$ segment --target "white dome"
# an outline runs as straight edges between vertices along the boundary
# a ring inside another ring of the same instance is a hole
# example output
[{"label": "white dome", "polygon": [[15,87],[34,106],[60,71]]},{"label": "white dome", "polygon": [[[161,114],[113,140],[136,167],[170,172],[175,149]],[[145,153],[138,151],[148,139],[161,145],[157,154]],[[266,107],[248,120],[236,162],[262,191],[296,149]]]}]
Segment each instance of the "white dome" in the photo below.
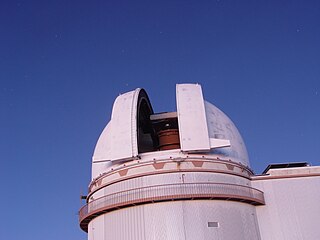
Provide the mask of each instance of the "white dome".
[{"label": "white dome", "polygon": [[227,115],[218,108],[209,102],[206,101],[204,102],[205,106],[206,116],[209,135],[209,138],[222,139],[226,139],[230,140],[231,146],[222,148],[212,149],[210,153],[213,154],[218,154],[231,159],[233,161],[238,162],[244,165],[249,167],[250,165],[246,147],[242,138],[238,130],[234,124]]},{"label": "white dome", "polygon": [[231,120],[220,110],[212,104],[203,99],[201,86],[197,84],[177,84],[176,89],[177,112],[162,114],[154,114],[148,97],[145,91],[139,88],[133,91],[120,95],[114,102],[111,119],[103,131],[98,140],[93,156],[93,177],[95,177],[113,165],[121,162],[134,160],[140,158],[141,154],[148,152],[156,152],[164,150],[159,148],[159,122],[170,121],[175,127],[178,133],[176,150],[184,154],[194,154],[211,155],[225,160],[229,160],[243,165],[249,167],[249,160],[245,145],[239,132]]}]

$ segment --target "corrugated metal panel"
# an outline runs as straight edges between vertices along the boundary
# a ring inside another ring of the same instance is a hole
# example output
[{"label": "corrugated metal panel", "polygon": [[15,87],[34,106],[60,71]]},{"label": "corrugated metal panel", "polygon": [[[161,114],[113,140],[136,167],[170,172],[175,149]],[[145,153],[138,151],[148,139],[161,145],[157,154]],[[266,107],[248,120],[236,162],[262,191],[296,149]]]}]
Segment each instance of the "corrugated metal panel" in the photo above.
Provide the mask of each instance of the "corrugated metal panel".
[{"label": "corrugated metal panel", "polygon": [[[241,240],[259,240],[260,238],[255,215],[255,207],[244,203],[240,203],[215,200],[197,200],[193,201],[183,201],[158,203],[131,207],[114,211],[96,218],[90,223],[89,236],[89,240],[107,240],[111,239],[122,240],[184,240],[188,239],[207,240],[209,239],[232,240],[236,239]],[[208,227],[208,222],[216,222],[219,227]],[[101,233],[99,236],[94,231],[98,231],[98,226]],[[104,221],[104,226],[100,225]],[[96,226],[96,230],[91,228]]]},{"label": "corrugated metal panel", "polygon": [[308,177],[259,180],[252,181],[253,187],[258,188],[264,192],[265,196],[266,205],[257,207],[257,213],[262,240],[286,240],[299,239],[313,240],[320,239],[320,230],[319,226],[320,218],[320,193],[319,189],[320,183],[320,177]]},{"label": "corrugated metal panel", "polygon": [[247,179],[242,177],[226,174],[213,173],[199,172],[184,172],[180,173],[168,173],[153,175],[130,179],[118,182],[107,186],[99,190],[93,194],[93,198],[96,199],[103,196],[116,193],[122,191],[150,186],[163,185],[168,184],[191,183],[197,183],[201,182],[206,183],[212,183],[235,184],[245,186],[251,186],[250,181]]},{"label": "corrugated metal panel", "polygon": [[146,205],[144,208],[146,224],[146,240],[170,240],[168,239],[183,240],[187,239],[185,233],[184,228],[182,202],[174,202],[173,204],[169,203],[162,203]]},{"label": "corrugated metal panel", "polygon": [[201,86],[193,84],[176,84],[176,91],[177,109],[179,130],[181,149],[183,151],[191,152],[194,151],[210,151],[210,142],[209,138],[204,104]]},{"label": "corrugated metal panel", "polygon": [[103,215],[94,219],[94,221],[92,221],[89,223],[88,234],[88,240],[105,240],[106,238],[105,239],[106,234],[105,229],[105,224],[104,217]]},{"label": "corrugated metal panel", "polygon": [[[237,239],[238,240],[260,240],[259,231],[256,227],[257,224],[255,216],[255,207],[242,203],[238,203],[223,201],[185,201],[183,206],[184,214],[184,223],[186,231],[187,239],[201,239],[205,240],[208,239],[231,240]],[[218,227],[214,228],[208,227],[208,222],[218,222]]]},{"label": "corrugated metal panel", "polygon": [[105,223],[104,230],[105,228],[105,237],[97,240],[148,240],[145,235],[146,222],[144,216],[144,206],[138,207],[133,207],[122,210],[115,211],[104,215]]}]

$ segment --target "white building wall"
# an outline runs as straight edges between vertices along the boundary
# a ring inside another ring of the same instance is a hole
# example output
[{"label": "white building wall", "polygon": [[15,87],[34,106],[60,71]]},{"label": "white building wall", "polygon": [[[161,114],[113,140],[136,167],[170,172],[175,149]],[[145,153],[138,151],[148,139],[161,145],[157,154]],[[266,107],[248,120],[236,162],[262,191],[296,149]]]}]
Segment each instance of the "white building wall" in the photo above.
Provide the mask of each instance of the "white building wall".
[{"label": "white building wall", "polygon": [[313,177],[283,178],[273,179],[262,179],[252,181],[252,186],[263,191],[264,193],[266,205],[256,207],[260,231],[262,240],[320,240],[320,229],[319,225],[320,221],[320,176],[315,176]]},{"label": "white building wall", "polygon": [[[195,200],[193,201],[185,201],[167,202],[143,205],[117,210],[100,216],[92,220],[89,225],[89,240],[181,240],[207,240],[211,239],[220,240],[233,240],[237,239],[250,240],[260,240],[258,225],[256,221],[256,214],[254,206],[244,203],[228,201],[212,200]],[[217,223],[219,227],[208,227],[208,222]]]}]

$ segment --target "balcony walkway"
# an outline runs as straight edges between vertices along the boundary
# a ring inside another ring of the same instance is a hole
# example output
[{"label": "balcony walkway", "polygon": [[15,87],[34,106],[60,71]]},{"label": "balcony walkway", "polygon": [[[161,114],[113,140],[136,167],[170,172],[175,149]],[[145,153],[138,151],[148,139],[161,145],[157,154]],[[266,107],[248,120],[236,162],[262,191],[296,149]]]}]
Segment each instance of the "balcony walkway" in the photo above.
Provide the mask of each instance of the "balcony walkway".
[{"label": "balcony walkway", "polygon": [[168,201],[204,199],[209,200],[223,200],[243,202],[254,205],[263,205],[265,204],[263,192],[257,189],[246,186],[233,184],[217,183],[180,183],[178,184],[173,184],[157,185],[137,188],[110,194],[94,200],[82,207],[79,212],[79,220],[81,229],[87,232],[89,222],[94,218],[102,214],[115,210],[135,205]]}]

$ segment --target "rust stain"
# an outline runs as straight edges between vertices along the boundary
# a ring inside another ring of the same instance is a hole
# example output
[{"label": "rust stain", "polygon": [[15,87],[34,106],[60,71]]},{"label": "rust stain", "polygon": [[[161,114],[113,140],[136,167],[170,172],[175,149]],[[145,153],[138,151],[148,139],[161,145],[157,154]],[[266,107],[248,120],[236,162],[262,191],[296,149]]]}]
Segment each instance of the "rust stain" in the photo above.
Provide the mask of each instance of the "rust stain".
[{"label": "rust stain", "polygon": [[128,171],[128,169],[124,169],[119,171],[120,176],[124,176],[127,175]]},{"label": "rust stain", "polygon": [[234,170],[234,165],[228,164],[226,164],[227,169],[230,170]]},{"label": "rust stain", "polygon": [[202,161],[192,161],[192,162],[195,167],[202,167],[204,162]]},{"label": "rust stain", "polygon": [[153,167],[156,169],[163,169],[163,168],[165,164],[164,162],[160,163],[153,163]]},{"label": "rust stain", "polygon": [[97,185],[100,186],[102,183],[102,179],[100,179],[97,181]]}]

